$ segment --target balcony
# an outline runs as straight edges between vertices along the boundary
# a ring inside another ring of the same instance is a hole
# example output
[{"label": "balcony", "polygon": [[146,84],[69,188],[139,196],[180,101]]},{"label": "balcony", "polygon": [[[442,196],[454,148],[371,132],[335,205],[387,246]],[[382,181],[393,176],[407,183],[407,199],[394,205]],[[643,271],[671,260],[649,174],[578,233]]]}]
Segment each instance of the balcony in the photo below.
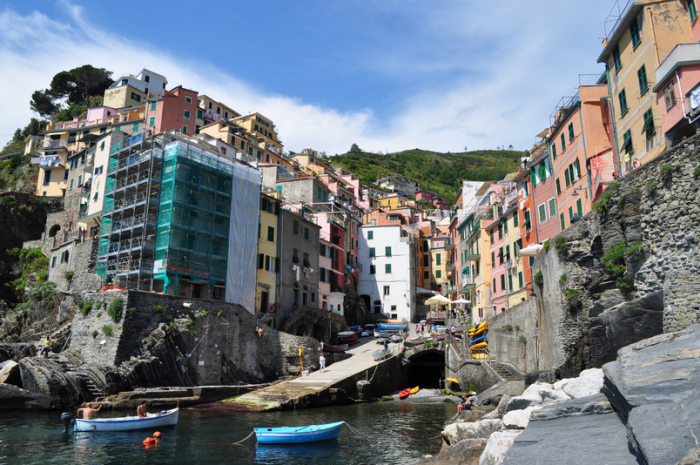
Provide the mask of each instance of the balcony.
[{"label": "balcony", "polygon": [[447,260],[445,263],[445,267],[446,271],[454,270],[455,269],[455,265],[453,261],[451,260]]},{"label": "balcony", "polygon": [[57,168],[62,166],[60,157],[57,155],[43,155],[39,157],[39,167],[43,169],[48,169]]},{"label": "balcony", "polygon": [[44,142],[43,149],[44,151],[65,150],[67,145],[68,144],[64,141],[59,139],[57,140],[49,140]]},{"label": "balcony", "polygon": [[470,251],[469,251],[467,255],[467,260],[470,261],[476,261],[480,259],[480,253],[474,253]]}]

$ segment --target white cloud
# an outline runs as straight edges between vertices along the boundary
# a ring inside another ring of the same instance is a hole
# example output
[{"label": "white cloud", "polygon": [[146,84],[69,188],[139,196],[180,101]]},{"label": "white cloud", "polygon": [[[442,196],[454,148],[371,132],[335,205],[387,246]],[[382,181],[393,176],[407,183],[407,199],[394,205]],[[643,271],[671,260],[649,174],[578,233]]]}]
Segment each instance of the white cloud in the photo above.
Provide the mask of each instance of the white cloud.
[{"label": "white cloud", "polygon": [[[141,38],[127,38],[84,22],[81,8],[65,2],[64,6],[72,21],[67,25],[39,13],[22,16],[8,9],[0,13],[0,87],[5,110],[0,113],[0,141],[9,139],[16,128],[25,126],[32,115],[28,103],[34,90],[46,88],[55,73],[88,63],[114,72],[114,78],[126,73],[136,73],[145,67],[165,75],[171,87],[182,85],[223,102],[242,113],[258,111],[273,120],[287,149],[297,151],[307,147],[333,154],[346,152],[353,142],[370,151],[393,151],[416,148],[446,151],[487,148],[512,144],[519,149],[528,148],[535,135],[549,123],[549,114],[561,97],[571,93],[578,83],[577,73],[603,69],[595,65],[599,44],[589,30],[601,30],[604,13],[590,13],[591,4],[573,6],[547,0],[546,7],[560,19],[553,21],[545,18],[542,8],[527,2],[513,2],[508,15],[503,15],[503,2],[469,2],[468,6],[453,5],[421,9],[423,28],[415,33],[424,34],[426,43],[417,50],[405,50],[395,43],[367,58],[365,65],[378,71],[385,78],[410,71],[428,76],[444,71],[444,78],[437,81],[428,77],[420,89],[396,104],[392,116],[379,118],[379,109],[368,108],[352,111],[310,105],[300,96],[274,95],[221,68],[220,64],[208,62],[200,58],[177,55]],[[582,47],[580,36],[587,31],[584,41],[593,41]],[[590,20],[579,19],[586,12]]]}]

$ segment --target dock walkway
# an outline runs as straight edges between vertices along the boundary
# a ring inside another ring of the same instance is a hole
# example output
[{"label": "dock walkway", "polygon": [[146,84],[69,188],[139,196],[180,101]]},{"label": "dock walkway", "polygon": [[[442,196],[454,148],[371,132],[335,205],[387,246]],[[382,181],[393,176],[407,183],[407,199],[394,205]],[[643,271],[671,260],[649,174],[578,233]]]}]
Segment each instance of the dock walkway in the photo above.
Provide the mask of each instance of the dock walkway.
[{"label": "dock walkway", "polygon": [[[294,379],[280,382],[268,387],[242,395],[232,402],[242,404],[254,410],[275,410],[283,408],[287,405],[293,405],[307,403],[310,399],[318,396],[350,378],[354,377],[363,372],[377,367],[381,362],[374,361],[372,354],[383,348],[371,338],[365,338],[346,352],[353,354],[350,358],[334,363],[326,368],[325,372],[315,371],[310,373],[306,376],[301,376]],[[398,354],[401,345],[393,343],[388,345],[392,350],[392,354]],[[373,376],[370,371],[369,376]]]}]

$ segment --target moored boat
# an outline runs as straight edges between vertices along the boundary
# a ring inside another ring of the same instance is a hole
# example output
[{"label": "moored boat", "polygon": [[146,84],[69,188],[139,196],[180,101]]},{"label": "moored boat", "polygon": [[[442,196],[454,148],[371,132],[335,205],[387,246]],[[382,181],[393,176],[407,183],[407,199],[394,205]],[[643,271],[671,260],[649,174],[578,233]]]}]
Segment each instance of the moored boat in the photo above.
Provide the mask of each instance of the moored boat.
[{"label": "moored boat", "polygon": [[322,344],[322,350],[328,352],[343,352],[347,350],[349,344],[334,345],[323,343]]},{"label": "moored boat", "polygon": [[391,349],[387,348],[373,353],[373,360],[378,361],[382,360],[388,356],[391,355]]},{"label": "moored boat", "polygon": [[377,328],[384,331],[401,331],[407,329],[407,323],[397,320],[381,320],[377,322]]},{"label": "moored boat", "polygon": [[179,417],[179,408],[169,410],[160,412],[161,413],[150,414],[146,417],[130,416],[124,417],[104,418],[92,419],[88,420],[82,419],[75,419],[74,431],[81,432],[108,432],[131,431],[145,429],[149,429],[173,426],[177,424]]},{"label": "moored boat", "polygon": [[401,398],[402,400],[408,397],[409,397],[411,389],[412,388],[407,388],[401,391],[400,392],[398,396],[400,400]]},{"label": "moored boat", "polygon": [[419,386],[415,386],[414,388],[410,389],[410,394],[415,394],[420,390]]},{"label": "moored boat", "polygon": [[344,421],[334,423],[296,427],[254,428],[255,433],[259,444],[294,444],[323,441],[337,439]]},{"label": "moored boat", "polygon": [[482,348],[487,346],[487,342],[481,342],[470,346],[470,350],[473,350]]}]

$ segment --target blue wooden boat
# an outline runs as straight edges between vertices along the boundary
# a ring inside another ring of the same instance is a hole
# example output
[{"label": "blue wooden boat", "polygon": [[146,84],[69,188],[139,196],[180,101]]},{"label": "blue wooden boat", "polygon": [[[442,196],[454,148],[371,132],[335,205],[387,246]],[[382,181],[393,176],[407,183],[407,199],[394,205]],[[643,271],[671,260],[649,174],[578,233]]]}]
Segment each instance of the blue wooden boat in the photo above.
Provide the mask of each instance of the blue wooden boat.
[{"label": "blue wooden boat", "polygon": [[322,441],[337,439],[344,421],[339,422],[317,425],[293,427],[254,428],[255,433],[259,444],[297,444]]},{"label": "blue wooden boat", "polygon": [[378,321],[377,324],[377,328],[382,331],[401,331],[407,329],[407,324],[400,322],[382,321]]}]

